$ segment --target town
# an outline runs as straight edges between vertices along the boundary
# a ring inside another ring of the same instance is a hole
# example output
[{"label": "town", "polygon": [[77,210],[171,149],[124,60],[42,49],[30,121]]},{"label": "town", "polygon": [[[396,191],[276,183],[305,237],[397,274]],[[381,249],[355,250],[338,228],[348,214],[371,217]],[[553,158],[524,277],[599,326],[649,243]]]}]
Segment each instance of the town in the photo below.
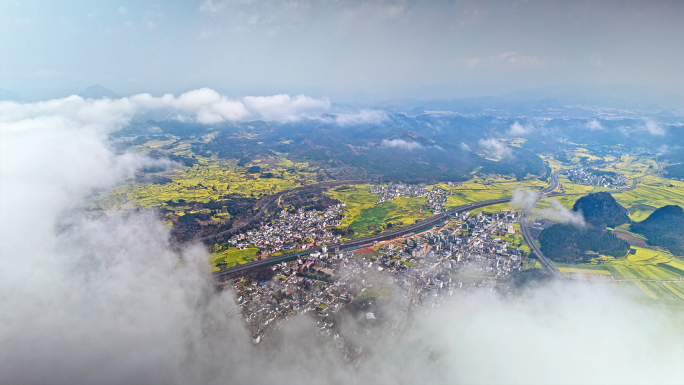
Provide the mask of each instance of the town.
[{"label": "town", "polygon": [[[362,317],[376,325],[382,324],[383,318],[374,307],[379,302],[390,297],[399,298],[405,313],[427,302],[433,303],[460,290],[467,290],[483,286],[496,291],[508,290],[502,280],[514,271],[521,269],[525,254],[517,247],[520,243],[507,241],[519,236],[514,223],[519,220],[519,213],[512,210],[504,210],[497,213],[480,213],[471,216],[468,212],[461,213],[427,231],[410,236],[351,250],[328,249],[325,245],[320,249],[293,261],[280,263],[250,276],[241,277],[220,283],[221,287],[234,289],[245,320],[252,333],[254,343],[259,343],[269,329],[278,325],[278,321],[294,314],[308,314],[317,320],[321,336],[332,339],[351,358],[351,344],[342,337],[336,326],[336,315],[343,310],[360,312]],[[326,210],[331,221],[339,208],[335,207]],[[309,234],[308,229],[301,232]]]},{"label": "town", "polygon": [[261,249],[261,255],[266,256],[272,253],[294,249],[305,250],[310,244],[335,243],[339,241],[340,236],[327,229],[328,227],[341,225],[340,214],[346,204],[340,203],[326,208],[324,212],[320,213],[314,210],[306,211],[300,209],[293,213],[283,210],[279,213],[279,218],[271,223],[263,225],[258,229],[235,235],[228,240],[228,244],[243,250],[251,244]]},{"label": "town", "polygon": [[576,169],[572,169],[566,170],[569,179],[576,184],[599,186],[615,189],[628,188],[628,180],[624,175],[609,171],[602,171],[594,169],[589,169],[580,168]]}]

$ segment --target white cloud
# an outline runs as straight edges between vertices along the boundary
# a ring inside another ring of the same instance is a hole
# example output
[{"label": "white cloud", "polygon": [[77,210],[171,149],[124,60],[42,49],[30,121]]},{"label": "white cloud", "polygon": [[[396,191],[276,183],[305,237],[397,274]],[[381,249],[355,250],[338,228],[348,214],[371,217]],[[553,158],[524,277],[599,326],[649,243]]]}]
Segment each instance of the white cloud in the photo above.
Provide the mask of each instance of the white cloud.
[{"label": "white cloud", "polygon": [[550,207],[545,209],[540,212],[540,216],[547,219],[559,221],[579,227],[584,227],[586,224],[582,214],[578,212],[573,211],[563,206],[559,201],[554,199],[550,201]]},{"label": "white cloud", "polygon": [[60,121],[64,124],[70,124],[120,128],[127,123],[137,114],[159,109],[172,109],[179,115],[190,114],[196,122],[207,124],[213,124],[225,121],[265,120],[290,121],[317,116],[331,105],[327,99],[315,99],[302,95],[291,97],[287,95],[280,95],[261,97],[246,97],[241,100],[230,99],[209,88],[203,88],[184,93],[177,97],[170,94],[155,98],[149,94],[140,94],[118,99],[86,99],[76,96],[33,103],[0,102],[0,121],[9,127],[19,129],[27,124],[34,125],[43,124],[50,127]]},{"label": "white cloud", "polygon": [[243,98],[244,105],[252,114],[266,120],[289,121],[299,120],[303,117],[312,117],[321,113],[321,112],[330,108],[330,103],[328,99],[314,99],[304,95],[299,95],[294,97],[284,94],[271,96],[261,97],[247,97]]},{"label": "white cloud", "polygon": [[665,134],[665,131],[659,124],[652,120],[647,120],[644,127],[646,131],[647,131],[652,135],[654,135],[661,136]]},{"label": "white cloud", "polygon": [[390,119],[384,111],[373,110],[363,109],[357,113],[345,114],[339,114],[335,116],[334,120],[336,124],[343,126],[355,125],[370,124],[379,124]]},{"label": "white cloud", "polygon": [[382,147],[395,148],[411,151],[424,148],[422,145],[416,142],[403,140],[404,139],[396,139],[388,140],[386,139],[381,142]]},{"label": "white cloud", "polygon": [[466,143],[462,142],[461,142],[460,146],[462,150],[470,152],[471,151],[472,151],[470,147]]},{"label": "white cloud", "polygon": [[603,130],[604,128],[601,124],[597,119],[593,119],[587,123],[586,126],[588,129],[593,130]]},{"label": "white cloud", "polygon": [[120,6],[118,9],[118,13],[122,15],[126,14],[127,12],[127,7],[124,6]]},{"label": "white cloud", "polygon": [[539,200],[539,194],[528,189],[517,189],[514,193],[511,202],[511,206],[522,209],[529,208],[533,207],[535,203]]},{"label": "white cloud", "polygon": [[504,143],[494,138],[490,138],[485,140],[484,139],[479,141],[479,145],[484,149],[489,152],[493,153],[495,156],[503,158],[512,156],[512,150]]},{"label": "white cloud", "polygon": [[[550,201],[550,206],[542,210],[539,214],[539,216],[544,218],[574,225],[574,226],[583,227],[586,225],[582,214],[568,209],[562,205],[559,201],[554,199]],[[532,208],[540,198],[539,194],[528,189],[519,189],[514,192],[511,202],[511,206],[518,208]]]},{"label": "white cloud", "polygon": [[517,121],[509,127],[508,135],[513,136],[524,136],[529,134],[534,130],[534,126],[530,125],[526,125],[524,126],[518,122]]}]

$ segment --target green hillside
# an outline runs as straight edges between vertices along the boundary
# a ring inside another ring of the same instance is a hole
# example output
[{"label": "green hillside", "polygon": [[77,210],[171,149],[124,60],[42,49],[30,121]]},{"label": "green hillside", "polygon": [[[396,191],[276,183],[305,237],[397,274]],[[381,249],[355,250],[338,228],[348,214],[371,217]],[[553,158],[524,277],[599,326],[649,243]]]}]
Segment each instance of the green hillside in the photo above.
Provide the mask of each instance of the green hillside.
[{"label": "green hillside", "polygon": [[668,248],[674,255],[684,255],[684,209],[676,205],[669,205],[660,208],[650,214],[648,218],[641,222],[633,223],[630,227],[631,231],[640,233],[648,238],[648,243],[655,246],[660,246]]},{"label": "green hillside", "polygon": [[587,195],[577,200],[573,207],[573,211],[578,211],[582,213],[586,221],[592,223],[596,224],[596,226],[601,227],[600,223],[604,223],[607,227],[614,227],[631,222],[627,214],[627,210],[618,203],[616,201],[611,194],[604,192],[600,192]]}]

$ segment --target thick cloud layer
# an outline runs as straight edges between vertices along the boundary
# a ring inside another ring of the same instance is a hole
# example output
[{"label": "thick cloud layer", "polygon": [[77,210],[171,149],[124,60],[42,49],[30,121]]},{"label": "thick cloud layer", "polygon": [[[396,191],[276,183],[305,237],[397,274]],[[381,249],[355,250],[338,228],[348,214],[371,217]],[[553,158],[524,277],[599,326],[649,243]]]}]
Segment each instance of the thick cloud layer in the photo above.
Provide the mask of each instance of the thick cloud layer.
[{"label": "thick cloud layer", "polygon": [[292,97],[284,94],[271,96],[245,97],[240,100],[232,100],[209,88],[203,88],[184,93],[177,97],[167,94],[160,97],[154,97],[149,94],[140,94],[118,99],[84,99],[78,95],[36,103],[0,102],[0,122],[15,129],[19,129],[25,126],[60,127],[79,127],[113,129],[119,128],[128,123],[133,116],[140,113],[162,109],[172,110],[182,117],[188,115],[199,123],[212,124],[226,121],[261,120],[292,121],[307,117],[316,117],[322,112],[330,108],[330,102],[326,99],[314,99],[304,95]]},{"label": "thick cloud layer", "polygon": [[[441,307],[419,312],[392,333],[383,336],[358,330],[353,322],[341,327],[368,352],[360,363],[346,363],[338,350],[318,340],[316,324],[306,317],[295,317],[254,348],[229,291],[216,292],[208,275],[207,252],[199,245],[175,245],[154,212],[115,214],[93,218],[81,211],[93,191],[110,187],[151,160],[130,154],[116,155],[110,151],[102,133],[122,126],[137,111],[133,99],[114,101],[86,101],[72,98],[11,108],[1,105],[0,191],[0,383],[69,384],[144,384],[307,383],[313,384],[512,383],[681,383],[684,378],[684,338],[681,314],[642,305],[609,286],[561,283],[536,290],[512,301],[487,293],[458,295]],[[193,106],[186,100],[183,107],[194,111],[211,104],[205,100]]]}]

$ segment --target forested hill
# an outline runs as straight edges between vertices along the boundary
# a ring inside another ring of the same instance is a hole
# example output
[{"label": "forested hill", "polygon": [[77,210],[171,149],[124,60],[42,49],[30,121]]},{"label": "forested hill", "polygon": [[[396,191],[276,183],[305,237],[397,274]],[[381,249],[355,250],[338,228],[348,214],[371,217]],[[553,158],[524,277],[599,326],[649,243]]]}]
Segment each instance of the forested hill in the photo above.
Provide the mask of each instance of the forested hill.
[{"label": "forested hill", "polygon": [[586,226],[580,227],[569,224],[556,224],[543,230],[539,238],[543,253],[556,262],[570,263],[585,262],[597,255],[590,252],[617,257],[625,256],[629,248],[628,243],[616,237],[610,232],[606,230],[606,226],[614,227],[630,222],[626,209],[616,202],[612,195],[604,192],[587,195],[577,200],[573,207],[574,211],[583,213],[586,222]]},{"label": "forested hill", "polygon": [[576,263],[587,262],[597,255],[586,252],[592,252],[615,257],[624,257],[629,249],[628,243],[616,237],[603,226],[597,226],[590,224],[582,228],[569,224],[555,224],[541,231],[539,239],[543,253],[554,261],[564,263]]},{"label": "forested hill", "polygon": [[648,238],[648,243],[657,246],[662,246],[668,248],[674,255],[684,255],[684,209],[676,205],[669,205],[660,208],[653,212],[648,218],[641,222],[633,223],[630,228],[634,232],[640,233]]},{"label": "forested hill", "polygon": [[589,194],[577,200],[573,207],[573,211],[583,212],[582,213],[586,221],[598,225],[602,223],[609,227],[614,227],[631,222],[627,214],[627,210],[616,201],[610,193],[603,192]]}]

